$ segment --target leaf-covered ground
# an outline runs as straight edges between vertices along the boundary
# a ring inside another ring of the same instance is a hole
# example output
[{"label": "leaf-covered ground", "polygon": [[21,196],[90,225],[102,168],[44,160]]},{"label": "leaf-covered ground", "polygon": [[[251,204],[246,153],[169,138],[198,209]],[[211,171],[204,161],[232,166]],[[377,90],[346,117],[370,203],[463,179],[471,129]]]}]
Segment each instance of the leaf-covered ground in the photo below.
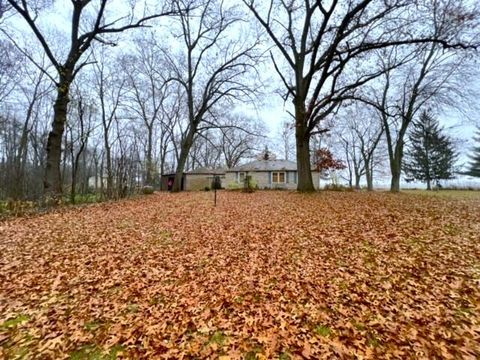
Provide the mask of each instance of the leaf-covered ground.
[{"label": "leaf-covered ground", "polygon": [[290,359],[347,358],[431,358],[474,359],[480,357],[480,197],[454,198],[406,194],[324,193],[305,195],[289,192],[219,193],[219,206],[213,208],[211,193],[158,194],[120,202],[65,209],[31,218],[11,219],[0,224],[0,358],[83,359],[150,358]]}]

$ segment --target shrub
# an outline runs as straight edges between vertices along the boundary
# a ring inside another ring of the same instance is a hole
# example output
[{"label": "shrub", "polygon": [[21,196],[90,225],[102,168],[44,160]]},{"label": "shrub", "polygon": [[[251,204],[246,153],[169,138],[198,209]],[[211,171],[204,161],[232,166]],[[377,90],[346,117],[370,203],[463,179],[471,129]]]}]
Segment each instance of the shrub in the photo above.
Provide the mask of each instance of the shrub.
[{"label": "shrub", "polygon": [[210,187],[209,186],[205,186],[204,191],[210,191]]},{"label": "shrub", "polygon": [[38,204],[32,201],[24,201],[18,200],[8,199],[5,201],[0,201],[0,215],[7,216],[21,216],[33,212],[37,208]]},{"label": "shrub", "polygon": [[236,182],[232,182],[228,184],[227,187],[230,190],[238,190],[242,187],[239,186],[241,185]]},{"label": "shrub", "polygon": [[216,190],[221,189],[221,180],[219,176],[214,176],[213,181],[212,179],[211,189],[213,190],[218,189]]},{"label": "shrub", "polygon": [[250,175],[246,175],[245,178],[244,182],[243,191],[249,193],[254,192],[257,188],[258,190],[258,186],[255,180],[254,181]]},{"label": "shrub", "polygon": [[143,194],[148,195],[152,194],[154,193],[154,189],[153,186],[145,185],[147,186],[143,186],[142,191]]},{"label": "shrub", "polygon": [[333,191],[353,191],[353,189],[344,185],[332,183],[333,184],[329,184],[325,185],[324,190]]}]

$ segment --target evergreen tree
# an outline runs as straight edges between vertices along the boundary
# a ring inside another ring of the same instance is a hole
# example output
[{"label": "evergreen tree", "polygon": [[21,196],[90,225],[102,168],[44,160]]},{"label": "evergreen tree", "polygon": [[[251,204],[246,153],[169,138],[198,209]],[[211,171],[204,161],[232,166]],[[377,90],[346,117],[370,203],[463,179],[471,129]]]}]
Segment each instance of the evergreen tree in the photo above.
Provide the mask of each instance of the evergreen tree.
[{"label": "evergreen tree", "polygon": [[410,176],[427,183],[427,189],[431,191],[431,182],[434,181],[438,182],[443,179],[450,179],[454,177],[453,174],[454,164],[457,158],[451,138],[443,133],[443,129],[439,127],[439,122],[428,113],[423,111],[418,120],[413,123],[413,127],[409,134],[409,146],[407,147],[406,160],[404,163],[404,171]]},{"label": "evergreen tree", "polygon": [[477,130],[477,134],[474,138],[474,140],[476,144],[473,149],[473,153],[470,157],[471,161],[469,163],[469,169],[467,173],[465,174],[476,177],[480,177],[480,126]]}]

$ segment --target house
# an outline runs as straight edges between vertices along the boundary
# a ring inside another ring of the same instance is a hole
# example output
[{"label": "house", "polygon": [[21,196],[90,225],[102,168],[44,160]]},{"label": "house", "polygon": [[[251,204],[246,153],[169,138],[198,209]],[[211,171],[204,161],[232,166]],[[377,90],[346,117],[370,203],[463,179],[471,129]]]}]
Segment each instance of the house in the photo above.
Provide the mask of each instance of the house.
[{"label": "house", "polygon": [[[295,190],[297,187],[298,176],[296,163],[288,160],[256,160],[243,165],[226,170],[225,175],[225,181],[227,187],[242,186],[246,175],[252,177],[253,182],[257,185],[259,189],[288,189]],[[320,173],[317,171],[312,171],[312,176],[315,189],[319,189],[320,179]]]},{"label": "house", "polygon": [[[219,176],[223,187],[224,187],[224,183],[225,169],[198,168],[187,172],[183,173],[181,190],[194,191],[203,190],[208,187],[208,188],[212,188],[212,183],[214,176]],[[171,186],[173,183],[175,177],[175,173],[162,175],[161,184],[161,189],[166,190],[170,190]]]}]

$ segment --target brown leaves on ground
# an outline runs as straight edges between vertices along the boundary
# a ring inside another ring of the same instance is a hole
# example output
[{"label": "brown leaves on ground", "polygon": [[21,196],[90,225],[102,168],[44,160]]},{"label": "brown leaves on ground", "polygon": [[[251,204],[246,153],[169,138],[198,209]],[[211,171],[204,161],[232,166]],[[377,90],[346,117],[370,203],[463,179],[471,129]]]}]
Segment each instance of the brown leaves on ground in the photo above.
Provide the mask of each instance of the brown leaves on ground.
[{"label": "brown leaves on ground", "polygon": [[252,194],[220,192],[218,206],[213,208],[212,193],[159,194],[127,201],[67,209],[33,218],[13,219],[0,224],[0,358],[103,359],[128,358],[310,359],[325,358],[473,358],[480,357],[480,199],[460,200],[402,194],[322,193],[307,195],[285,192],[259,192]]}]

